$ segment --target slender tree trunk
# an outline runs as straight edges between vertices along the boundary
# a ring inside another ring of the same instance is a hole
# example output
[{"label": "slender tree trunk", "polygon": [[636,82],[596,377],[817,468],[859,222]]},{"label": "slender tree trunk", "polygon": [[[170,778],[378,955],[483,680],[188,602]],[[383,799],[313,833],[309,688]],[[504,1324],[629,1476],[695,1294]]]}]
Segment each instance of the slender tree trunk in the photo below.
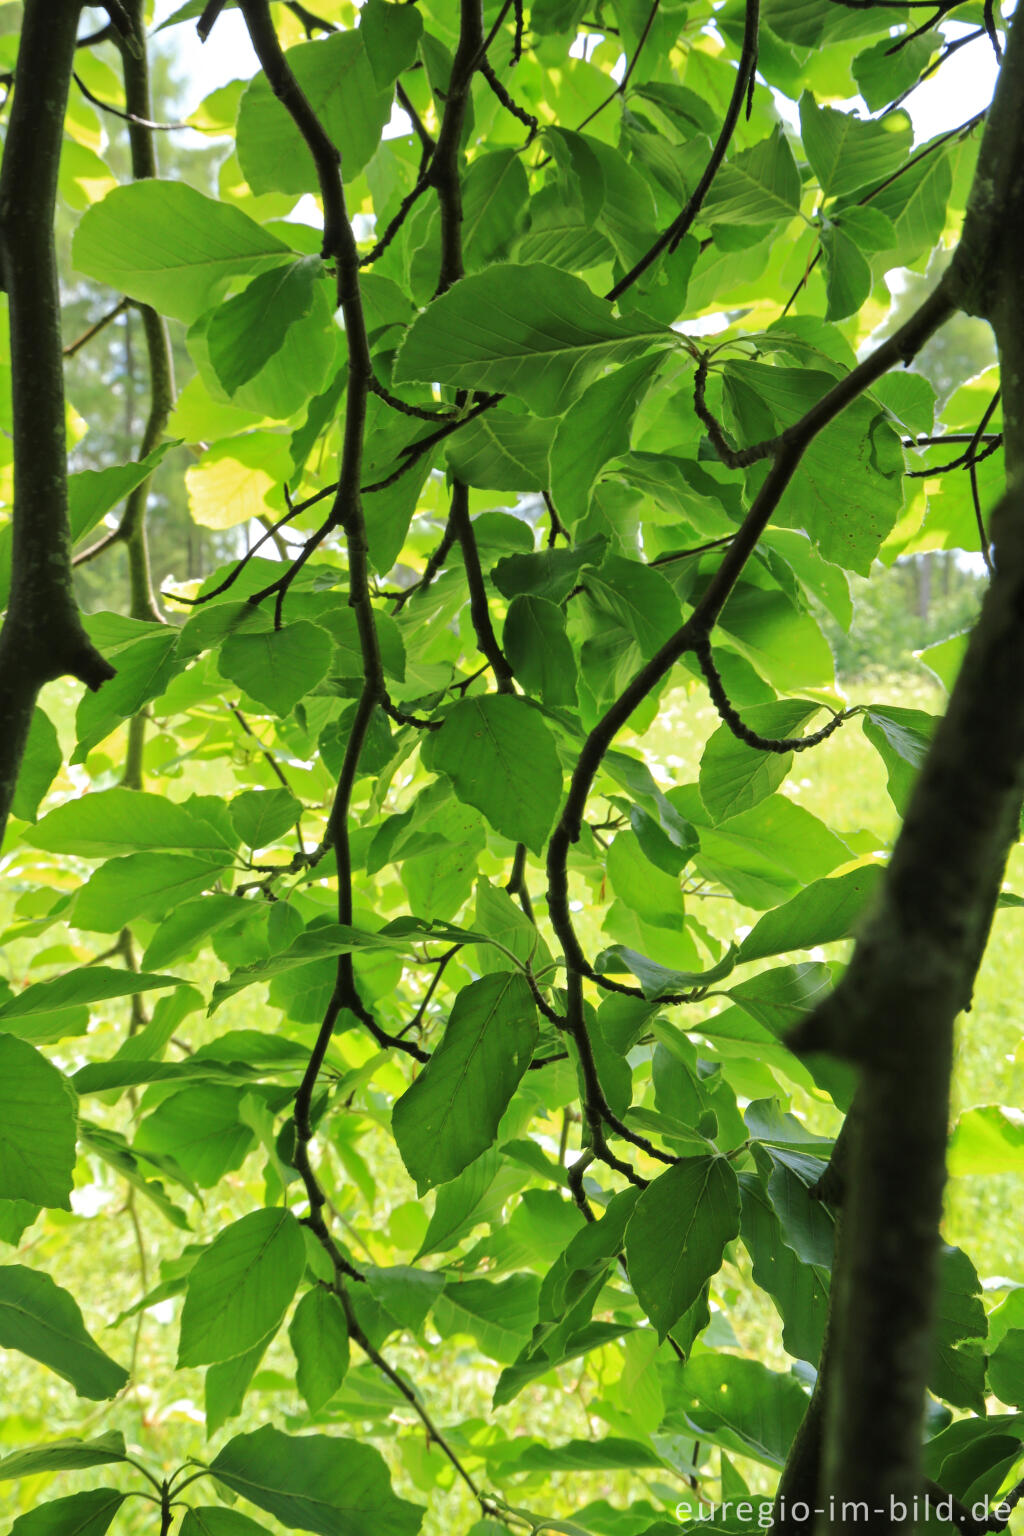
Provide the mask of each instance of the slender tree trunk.
[{"label": "slender tree trunk", "polygon": [[0,635],[0,838],[5,827],[36,700],[42,684],[68,673],[94,690],[115,673],[84,632],[73,592],[67,507],[65,410],[59,298],[53,223],[63,124],[81,6],[76,0],[26,0],[11,112],[0,175],[0,267],[9,302],[13,409],[14,490],[11,588],[7,612]]},{"label": "slender tree trunk", "polygon": [[[903,1531],[922,1485],[920,1448],[924,1397],[930,1366],[955,1017],[969,1002],[1024,799],[1024,692],[1019,671],[1024,642],[1024,344],[1019,321],[1022,293],[1018,255],[1024,235],[1024,26],[1015,23],[984,139],[963,237],[949,274],[957,304],[993,323],[1001,353],[1008,490],[992,520],[996,569],[960,675],[915,789],[878,905],[834,994],[808,1019],[794,1043],[804,1049],[828,1049],[859,1065],[861,1079],[843,1167],[843,1221],[835,1274],[827,1376],[814,1404],[814,1424],[798,1440],[782,1484],[792,1486],[799,1471],[809,1504],[826,1510],[820,1528],[836,1533],[845,1528],[842,1505],[867,1506],[872,1531]],[[823,1463],[816,1475],[821,1408],[824,1412]]]}]

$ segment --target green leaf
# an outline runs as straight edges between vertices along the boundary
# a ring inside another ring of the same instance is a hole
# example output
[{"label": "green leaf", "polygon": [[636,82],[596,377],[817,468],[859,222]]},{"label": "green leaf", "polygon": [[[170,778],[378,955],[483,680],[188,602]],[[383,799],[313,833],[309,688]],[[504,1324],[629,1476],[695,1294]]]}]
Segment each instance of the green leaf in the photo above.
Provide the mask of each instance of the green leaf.
[{"label": "green leaf", "polygon": [[277,976],[308,965],[314,961],[337,957],[338,953],[383,950],[409,951],[409,942],[399,938],[376,934],[328,923],[310,928],[279,953],[234,971],[229,979],[215,984],[211,1000],[210,1011],[214,1011],[231,996],[252,984],[271,980]]},{"label": "green leaf", "polygon": [[640,1196],[626,1231],[626,1257],[632,1286],[662,1340],[701,1293],[704,1286],[720,1269],[726,1244],[738,1235],[740,1219],[739,1187],[732,1167],[723,1157],[686,1157],[655,1179]]},{"label": "green leaf", "polygon": [[334,1394],[342,1383],[349,1366],[349,1334],[345,1311],[338,1297],[326,1287],[316,1286],[301,1298],[289,1327],[289,1337],[297,1365],[297,1387],[311,1413],[316,1413]]},{"label": "green leaf", "polygon": [[862,725],[865,737],[874,746],[886,767],[890,797],[901,815],[905,815],[914,781],[928,751],[937,723],[936,717],[923,711],[882,705],[869,707],[863,714]]},{"label": "green leaf", "polygon": [[621,1338],[623,1334],[632,1332],[634,1325],[621,1320],[613,1323],[593,1322],[569,1337],[556,1354],[550,1356],[542,1355],[518,1362],[503,1371],[494,1392],[492,1405],[499,1407],[511,1402],[526,1385],[570,1360],[574,1360]]},{"label": "green leaf", "polygon": [[851,66],[853,76],[870,111],[879,112],[917,82],[943,40],[940,32],[932,30],[915,37],[904,35],[895,40],[900,44],[898,51],[894,51],[894,38],[886,36],[856,56]]},{"label": "green leaf", "polygon": [[184,182],[147,179],[116,188],[83,215],[75,234],[72,250],[74,265],[81,272],[176,319],[191,322],[218,297],[229,279],[278,265],[289,256],[288,246],[233,205],[207,197]]},{"label": "green leaf", "polygon": [[19,772],[11,809],[13,815],[22,820],[35,822],[39,805],[62,766],[63,758],[56,730],[51,720],[41,708],[36,706],[33,713],[29,734]]},{"label": "green leaf", "polygon": [[268,1536],[265,1528],[240,1511],[221,1506],[200,1506],[187,1510],[181,1525],[179,1536]]},{"label": "green leaf", "polygon": [[10,1200],[2,1199],[0,1203],[0,1241],[10,1246],[17,1247],[24,1233],[33,1223],[41,1213],[41,1207],[32,1203],[20,1200]]},{"label": "green leaf", "polygon": [[8,1034],[0,1034],[0,1199],[26,1201],[34,1205],[70,1210],[76,1142],[75,1096],[64,1075],[31,1045]]},{"label": "green leaf", "polygon": [[276,630],[253,634],[231,634],[221,648],[219,662],[221,672],[259,703],[280,716],[288,715],[296,703],[322,680],[330,666],[332,651],[331,637],[326,630],[304,619]]},{"label": "green leaf", "polygon": [[187,1087],[162,1099],[140,1122],[134,1145],[140,1154],[156,1153],[171,1157],[199,1188],[212,1188],[230,1171],[239,1166],[252,1146],[252,1131],[240,1121],[241,1090],[217,1083],[199,1083]]},{"label": "green leaf", "polygon": [[232,1358],[255,1345],[280,1323],[300,1281],[305,1263],[305,1244],[297,1219],[284,1209],[255,1210],[226,1227],[200,1257],[191,1271],[181,1321],[178,1366],[208,1364]]},{"label": "green leaf", "polygon": [[288,789],[280,788],[265,790],[247,790],[234,797],[228,806],[232,822],[243,843],[255,850],[269,846],[294,827],[302,812],[302,805]]},{"label": "green leaf", "polygon": [[454,1178],[494,1143],[501,1117],[531,1059],[538,1032],[535,1006],[526,981],[518,972],[499,972],[472,983],[458,994],[443,1040],[414,1084],[396,1102],[393,1113],[393,1131],[404,1163],[422,1192]]},{"label": "green leaf", "polygon": [[655,347],[675,344],[672,331],[639,315],[620,318],[579,279],[538,262],[530,265],[498,264],[477,275],[465,278],[434,302],[413,323],[397,356],[394,375],[396,382],[437,382],[519,395],[540,416],[556,415],[574,399],[605,364],[625,362]]},{"label": "green leaf", "polygon": [[639,980],[646,997],[653,999],[665,994],[681,991],[697,986],[709,985],[727,976],[734,968],[737,961],[736,947],[730,946],[722,960],[708,970],[691,972],[672,969],[662,966],[624,945],[613,945],[601,953],[599,960],[600,967],[607,972],[628,968]]},{"label": "green leaf", "polygon": [[75,1494],[38,1505],[31,1512],[18,1517],[11,1528],[10,1536],[103,1536],[127,1496],[125,1492],[108,1488],[101,1488]]},{"label": "green leaf", "polygon": [[[392,97],[390,83],[382,89],[378,84],[360,31],[341,31],[288,49],[285,57],[305,97],[333,144],[340,150],[343,173],[347,180],[356,177],[376,151],[382,128],[390,116]],[[282,192],[296,195],[319,192],[317,172],[310,150],[286,108],[276,98],[262,71],[250,83],[240,102],[236,134],[237,153],[245,179],[254,193]]]},{"label": "green leaf", "polygon": [[449,1338],[457,1334],[469,1334],[485,1355],[501,1364],[511,1365],[518,1359],[536,1320],[540,1282],[534,1274],[518,1273],[499,1281],[457,1278],[448,1282],[442,1295],[434,1304],[434,1321],[442,1337]]},{"label": "green leaf", "polygon": [[510,599],[518,595],[532,595],[545,598],[557,604],[563,600],[577,583],[580,572],[588,565],[600,565],[608,542],[600,535],[570,549],[552,549],[537,553],[509,555],[498,561],[491,573],[494,584],[502,595]]},{"label": "green leaf", "polygon": [[[168,1196],[162,1183],[158,1180],[146,1177],[142,1165],[120,1133],[81,1121],[79,1125],[79,1141],[85,1151],[102,1159],[135,1191],[151,1202],[172,1225],[185,1232],[190,1230],[187,1216]],[[169,1177],[196,1192],[173,1160],[153,1157],[155,1166],[166,1169]],[[105,1071],[105,1064],[98,1064],[94,1070],[101,1074]]]},{"label": "green leaf", "polygon": [[204,1378],[204,1404],[207,1435],[212,1436],[226,1423],[240,1415],[246,1394],[260,1363],[276,1332],[276,1327],[246,1352],[209,1366]]},{"label": "green leaf", "polygon": [[644,659],[650,659],[681,625],[681,614],[679,602],[669,582],[659,572],[640,562],[609,553],[598,570],[586,570],[583,575],[583,584],[598,608],[628,631],[636,642]]},{"label": "green leaf", "polygon": [[882,874],[881,866],[865,865],[837,877],[816,881],[793,899],[761,917],[739,947],[738,961],[742,963],[793,950],[806,949],[852,936],[863,913],[878,887]]},{"label": "green leaf", "polygon": [[677,872],[673,875],[653,867],[644,855],[639,839],[631,831],[621,831],[616,834],[608,852],[606,867],[608,877],[617,897],[646,922],[678,932],[683,920],[683,900]]},{"label": "green leaf", "polygon": [[0,1266],[0,1346],[17,1351],[39,1362],[70,1383],[78,1396],[101,1401],[115,1396],[127,1382],[129,1373],[106,1354],[88,1334],[79,1307],[70,1293],[57,1285],[47,1274],[20,1265]]},{"label": "green leaf", "polygon": [[68,476],[68,513],[72,539],[76,542],[96,527],[105,516],[149,477],[172,447],[177,446],[175,442],[164,442],[139,461],[112,465],[96,470],[81,470]]},{"label": "green leaf", "polygon": [[801,186],[799,173],[785,134],[779,128],[774,134],[722,165],[705,200],[701,216],[703,221],[717,224],[757,226],[792,218],[799,211]]},{"label": "green leaf", "polygon": [[55,808],[24,836],[34,847],[91,858],[103,858],[140,849],[220,852],[226,845],[216,827],[203,818],[201,805],[178,804],[162,796],[121,788],[93,792]]},{"label": "green leaf", "polygon": [[110,1431],[91,1440],[84,1440],[71,1438],[25,1448],[8,1455],[0,1461],[0,1481],[33,1476],[46,1472],[79,1470],[126,1460],[124,1438],[120,1431]]},{"label": "green leaf", "polygon": [[478,154],[468,167],[462,184],[464,265],[467,272],[476,272],[507,250],[517,233],[529,197],[529,183],[520,155],[513,149],[501,149],[487,153]]},{"label": "green leaf", "polygon": [[451,470],[469,485],[489,489],[530,491],[547,489],[549,481],[548,458],[555,422],[495,409],[481,415],[449,437],[446,452]]},{"label": "green leaf", "polygon": [[387,1466],[380,1454],[370,1445],[335,1436],[317,1435],[290,1436],[268,1425],[252,1433],[235,1436],[210,1464],[210,1472],[221,1483],[291,1528],[314,1532],[319,1536],[417,1536],[424,1510],[394,1495]]},{"label": "green leaf", "polygon": [[561,799],[562,777],[553,737],[539,714],[522,699],[508,695],[489,694],[460,700],[445,717],[442,727],[430,737],[427,766],[447,774],[460,801],[479,809],[497,831],[541,854]]},{"label": "green leaf", "polygon": [[570,527],[583,518],[588,510],[591,488],[603,465],[629,451],[633,420],[663,359],[657,355],[637,358],[590,384],[562,417],[554,436],[550,456],[550,489],[552,498],[563,521]]},{"label": "green leaf", "polygon": [[783,1230],[767,1192],[759,1180],[749,1175],[741,1175],[742,1207],[741,1231],[744,1245],[750,1253],[754,1282],[770,1295],[783,1321],[783,1345],[791,1355],[816,1365],[820,1357],[828,1308],[829,1275],[827,1270],[804,1263],[784,1240]]},{"label": "green leaf", "polygon": [[772,1372],[757,1360],[711,1351],[691,1358],[673,1383],[664,1426],[692,1435],[696,1430],[719,1445],[773,1467],[783,1466],[807,1407],[807,1395],[792,1374]]},{"label": "green leaf", "polygon": [[[870,399],[860,398],[817,435],[805,453],[774,518],[783,526],[804,527],[825,558],[867,576],[880,545],[891,531],[902,505],[903,453],[897,435]],[[836,382],[833,376],[812,368],[778,368],[755,362],[731,361],[723,365],[726,398],[734,414],[740,441],[752,442],[785,428],[805,414]]]},{"label": "green leaf", "polygon": [[[413,66],[416,57],[417,45],[423,33],[423,24],[419,13],[412,7],[387,0],[367,0],[359,12],[359,30],[377,85],[382,91],[388,89],[400,73]],[[349,167],[345,166],[345,175],[349,174]]]},{"label": "green leaf", "polygon": [[71,762],[78,763],[86,761],[90,750],[120,726],[124,720],[137,713],[144,704],[163,693],[183,664],[176,654],[176,634],[162,626],[160,632],[147,634],[134,643],[119,650],[113,660],[118,673],[100,691],[83,693],[76,715],[76,731],[78,743]]},{"label": "green leaf", "polygon": [[710,825],[695,789],[691,795],[682,790],[672,792],[674,802],[696,828],[701,844],[694,861],[700,874],[722,884],[743,904],[759,910],[775,906],[797,894],[803,886],[849,861],[850,849],[817,818],[783,794],[775,794],[717,825]]},{"label": "green leaf", "polygon": [[303,257],[291,264],[260,274],[239,294],[217,308],[206,332],[210,361],[224,389],[231,395],[256,375],[283,345],[289,328],[312,309],[315,284],[324,271],[320,257]]},{"label": "green leaf", "polygon": [[976,1269],[966,1254],[958,1248],[942,1245],[932,1347],[933,1355],[929,1383],[930,1390],[954,1405],[980,1413],[985,1412],[985,1357],[982,1343],[988,1332],[987,1318],[980,1293],[981,1285]]},{"label": "green leaf", "polygon": [[503,635],[503,646],[514,673],[525,690],[549,706],[574,705],[576,701],[576,660],[566,633],[564,614],[557,605],[541,597],[523,595],[515,598],[508,608]]},{"label": "green leaf", "polygon": [[1024,1120],[1019,1109],[1013,1106],[990,1105],[966,1110],[960,1115],[953,1129],[948,1156],[949,1174],[954,1177],[977,1175],[989,1176],[1021,1172],[1024,1168]]},{"label": "green leaf", "polygon": [[67,1009],[180,985],[180,977],[139,973],[102,966],[89,966],[80,968],[50,981],[36,983],[0,1006],[0,1031],[8,1030],[16,1036],[25,1032],[16,1021],[42,1018]]},{"label": "green leaf", "polygon": [[95,872],[74,898],[71,920],[76,927],[89,931],[116,932],[139,917],[160,919],[178,904],[200,894],[217,880],[232,859],[227,850],[222,850],[219,856],[205,858],[169,853],[139,853],[108,861]]},{"label": "green leaf", "polygon": [[853,114],[828,107],[819,107],[810,93],[805,92],[800,101],[801,133],[805,150],[824,197],[840,197],[887,177],[903,164],[913,143],[913,131],[905,112],[892,113],[876,121],[862,121]]},{"label": "green leaf", "polygon": [[440,1273],[410,1266],[395,1266],[384,1268],[365,1266],[363,1270],[371,1295],[400,1325],[414,1331],[421,1330],[428,1313],[444,1286],[444,1276]]},{"label": "green leaf", "polygon": [[641,1442],[613,1436],[606,1436],[597,1440],[571,1440],[555,1447],[537,1443],[527,1444],[522,1453],[513,1460],[499,1464],[515,1471],[550,1472],[590,1472],[606,1470],[633,1469],[655,1470],[664,1468],[665,1462],[652,1448]]},{"label": "green leaf", "polygon": [[[701,799],[710,816],[718,823],[748,809],[774,793],[787,777],[793,761],[793,753],[769,753],[753,748],[736,737],[724,722],[710,737],[701,760],[699,784]],[[745,709],[741,712],[743,723],[763,737],[777,739],[801,734],[804,725],[820,707],[808,700],[782,700]]]},{"label": "green leaf", "polygon": [[872,284],[871,269],[860,248],[844,227],[828,223],[821,230],[821,246],[825,260],[827,303],[826,318],[831,321],[844,319],[858,312],[869,296]]},{"label": "green leaf", "polygon": [[1010,1329],[995,1349],[988,1363],[988,1382],[991,1390],[1002,1402],[1019,1407],[1024,1401],[1024,1329]]}]

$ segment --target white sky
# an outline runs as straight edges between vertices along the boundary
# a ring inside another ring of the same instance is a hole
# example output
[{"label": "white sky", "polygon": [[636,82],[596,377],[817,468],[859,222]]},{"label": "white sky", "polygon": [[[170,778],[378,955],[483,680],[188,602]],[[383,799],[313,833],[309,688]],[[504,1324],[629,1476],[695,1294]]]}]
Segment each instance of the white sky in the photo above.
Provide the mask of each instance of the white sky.
[{"label": "white sky", "polygon": [[[918,142],[965,121],[987,105],[991,97],[997,70],[990,43],[984,38],[958,51],[938,73],[914,91],[905,106],[913,122]],[[241,15],[236,10],[223,11],[207,44],[199,44],[194,22],[186,22],[160,35],[178,48],[182,71],[191,83],[186,110],[190,110],[209,92],[235,78],[248,78],[256,65]],[[156,0],[157,24],[180,7],[181,0]],[[974,29],[954,21],[941,28],[950,41]]]}]

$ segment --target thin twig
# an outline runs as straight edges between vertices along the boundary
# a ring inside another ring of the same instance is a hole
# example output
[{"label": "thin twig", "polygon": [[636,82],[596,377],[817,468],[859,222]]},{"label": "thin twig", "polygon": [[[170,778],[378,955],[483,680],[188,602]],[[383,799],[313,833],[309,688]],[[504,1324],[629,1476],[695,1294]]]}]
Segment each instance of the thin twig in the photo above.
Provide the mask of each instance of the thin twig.
[{"label": "thin twig", "polygon": [[152,121],[116,107],[100,99],[87,87],[78,74],[74,72],[73,79],[82,95],[92,104],[102,111],[123,121],[134,124],[152,131],[168,132],[191,128],[196,131],[195,125],[183,121],[170,123]]},{"label": "thin twig", "polygon": [[63,348],[63,356],[67,358],[72,357],[130,306],[130,300],[125,296],[111,309],[104,314],[85,331],[74,340]]},{"label": "thin twig", "polygon": [[606,294],[609,301],[615,301],[640,278],[665,250],[674,250],[687,233],[696,219],[729,147],[756,71],[759,21],[759,0],[746,0],[744,34],[735,82],[721,128],[704,171],[685,207],[653,244],[645,254]]},{"label": "thin twig", "polygon": [[609,105],[618,97],[624,96],[649,36],[661,4],[661,0],[653,0],[633,54],[616,88],[592,110],[577,126],[576,132],[580,132],[587,126]]}]

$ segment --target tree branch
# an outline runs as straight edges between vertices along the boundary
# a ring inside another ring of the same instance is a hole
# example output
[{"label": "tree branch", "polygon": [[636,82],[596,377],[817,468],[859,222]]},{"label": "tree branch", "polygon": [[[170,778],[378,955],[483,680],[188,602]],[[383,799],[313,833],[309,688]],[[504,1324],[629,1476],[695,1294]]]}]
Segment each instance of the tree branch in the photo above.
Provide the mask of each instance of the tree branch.
[{"label": "tree branch", "polygon": [[569,966],[598,981],[583,954],[570,915],[567,862],[570,846],[579,839],[588,794],[604,757],[618,731],[682,656],[708,639],[727,600],[814,437],[891,367],[909,362],[956,307],[949,281],[944,278],[922,306],[867,358],[831,388],[803,417],[780,434],[774,461],[744,521],[727,546],[723,559],[688,619],[635,676],[592,729],[580,753],[561,816],[548,842],[548,913]]},{"label": "tree branch", "polygon": [[765,738],[746,726],[728,697],[720,674],[714,661],[709,640],[702,638],[694,642],[693,650],[719,715],[735,737],[754,749],[779,755],[807,750],[821,743],[834,733],[854,711],[832,712],[832,719],[817,731],[801,737]]}]

